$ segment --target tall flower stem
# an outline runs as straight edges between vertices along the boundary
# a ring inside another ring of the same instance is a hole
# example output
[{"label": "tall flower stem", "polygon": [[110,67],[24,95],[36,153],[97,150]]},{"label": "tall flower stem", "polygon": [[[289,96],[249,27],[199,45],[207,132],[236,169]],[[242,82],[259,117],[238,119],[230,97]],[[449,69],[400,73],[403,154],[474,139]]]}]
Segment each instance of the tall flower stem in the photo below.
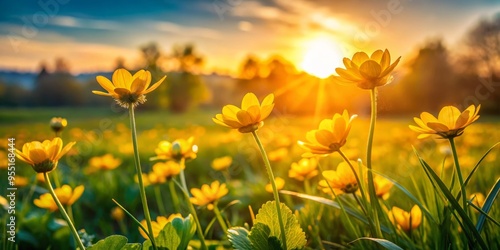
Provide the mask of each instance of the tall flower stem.
[{"label": "tall flower stem", "polygon": [[182,158],[179,163],[181,167],[180,175],[181,185],[182,183],[182,187],[187,193],[189,198],[189,192],[188,190],[186,181],[185,176],[184,169],[185,171],[185,160],[186,159]]},{"label": "tall flower stem", "polygon": [[[142,175],[142,171],[140,161],[138,148],[136,128],[134,111],[134,107],[131,105],[129,109],[130,124],[132,133],[132,137],[134,152],[135,163],[136,171],[138,177],[140,196],[148,229],[148,234],[153,236],[153,232],[151,222],[151,217],[149,211]],[[157,249],[154,237],[151,237],[151,242],[155,250]]]},{"label": "tall flower stem", "polygon": [[175,190],[175,184],[173,180],[169,180],[171,181],[168,181],[169,190],[171,195],[172,201],[174,208],[174,209],[176,213],[180,213],[179,202],[179,200],[177,194]]},{"label": "tall flower stem", "polygon": [[456,170],[458,178],[460,185],[460,189],[462,198],[463,208],[466,211],[467,215],[469,211],[467,208],[467,201],[466,190],[464,184],[463,175],[462,177],[461,169],[459,163],[458,156],[455,145],[454,138],[449,138],[449,140],[451,147],[452,151]]},{"label": "tall flower stem", "polygon": [[176,185],[180,188],[186,199],[188,203],[190,212],[194,218],[195,222],[197,226],[196,230],[199,238],[200,240],[201,247],[200,248],[204,250],[208,249],[206,245],[204,236],[203,231],[201,227],[201,224],[198,217],[195,209],[190,199],[190,195],[187,189],[184,189],[184,187],[176,181],[175,180]]},{"label": "tall flower stem", "polygon": [[367,146],[367,151],[366,155],[367,159],[366,165],[368,170],[368,190],[370,198],[371,209],[371,213],[375,225],[375,229],[377,233],[376,237],[382,237],[382,233],[380,228],[380,224],[378,216],[379,204],[376,195],[375,188],[373,180],[372,165],[372,150],[373,140],[377,115],[377,89],[373,88],[370,92],[371,98],[371,115],[369,131]]},{"label": "tall flower stem", "polygon": [[58,208],[64,219],[65,219],[76,242],[76,243],[81,250],[85,250],[85,248],[72,221],[69,216],[66,212],[63,206],[56,195],[51,183],[47,172],[44,172],[44,177],[52,197],[56,203]]},{"label": "tall flower stem", "polygon": [[283,243],[283,249],[287,249],[286,237],[286,233],[281,213],[280,202],[278,192],[275,181],[271,166],[265,150],[256,132],[252,130],[252,134],[261,152],[262,157],[264,161],[269,179],[273,190],[273,193],[276,205],[277,214],[279,222],[279,224],[281,232],[281,240]]},{"label": "tall flower stem", "polygon": [[213,205],[214,207],[214,212],[219,223],[221,227],[224,232],[224,234],[227,234],[227,231],[228,229],[226,224],[218,207],[218,205],[216,201]]},{"label": "tall flower stem", "polygon": [[154,189],[156,201],[157,202],[159,211],[162,215],[166,215],[166,210],[163,201],[161,193],[160,186],[155,184]]}]

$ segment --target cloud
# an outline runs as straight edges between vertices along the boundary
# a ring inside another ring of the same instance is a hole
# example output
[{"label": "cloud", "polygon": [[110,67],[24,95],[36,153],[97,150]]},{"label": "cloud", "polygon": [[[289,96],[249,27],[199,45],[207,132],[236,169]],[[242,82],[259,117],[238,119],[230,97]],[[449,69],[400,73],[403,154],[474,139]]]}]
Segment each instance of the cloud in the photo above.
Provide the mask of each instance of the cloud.
[{"label": "cloud", "polygon": [[216,30],[211,29],[202,27],[195,27],[185,26],[165,21],[151,21],[143,24],[157,31],[170,33],[172,34],[186,36],[191,37],[195,37],[213,39],[217,39],[221,37],[221,34]]},{"label": "cloud", "polygon": [[[127,55],[127,59],[136,62],[140,59],[140,53],[137,49],[133,49],[108,45],[93,43],[84,43],[67,39],[57,42],[52,41],[26,40],[21,44],[17,44],[22,48],[17,50],[11,49],[4,49],[0,57],[0,68],[14,69],[25,71],[36,71],[41,61],[52,62],[56,57],[61,57],[65,59],[69,62],[70,68],[74,73],[85,72],[90,72],[104,70],[112,70],[115,65],[116,58]],[[3,48],[10,48],[14,45],[7,35],[0,37],[0,46]]]},{"label": "cloud", "polygon": [[110,30],[119,29],[121,25],[117,22],[104,20],[86,19],[77,18],[68,16],[57,16],[50,19],[50,24],[57,26],[68,27],[72,28],[95,29]]}]

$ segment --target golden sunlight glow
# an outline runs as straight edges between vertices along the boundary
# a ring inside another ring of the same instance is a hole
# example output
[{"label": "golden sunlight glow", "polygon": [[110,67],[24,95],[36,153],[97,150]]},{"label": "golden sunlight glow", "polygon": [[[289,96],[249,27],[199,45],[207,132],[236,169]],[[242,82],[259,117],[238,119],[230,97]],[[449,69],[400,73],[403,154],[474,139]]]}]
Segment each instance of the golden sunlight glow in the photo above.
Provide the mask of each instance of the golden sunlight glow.
[{"label": "golden sunlight glow", "polygon": [[303,59],[300,66],[304,71],[319,78],[327,78],[335,72],[335,68],[340,67],[342,64],[343,53],[331,39],[325,38],[318,38],[307,43],[306,48]]}]

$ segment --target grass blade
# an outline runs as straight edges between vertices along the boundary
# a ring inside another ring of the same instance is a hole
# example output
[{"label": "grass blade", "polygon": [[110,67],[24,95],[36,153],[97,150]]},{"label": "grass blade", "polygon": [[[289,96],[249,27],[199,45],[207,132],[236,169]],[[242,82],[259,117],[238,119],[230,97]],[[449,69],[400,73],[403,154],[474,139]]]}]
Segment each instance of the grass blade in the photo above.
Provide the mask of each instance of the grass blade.
[{"label": "grass blade", "polygon": [[360,240],[370,240],[379,244],[385,248],[387,249],[394,250],[402,250],[404,249],[400,247],[394,243],[385,239],[376,238],[366,237],[361,237],[347,244],[351,244],[356,242]]},{"label": "grass blade", "polygon": [[[482,212],[483,211],[487,214],[490,210],[500,190],[500,179],[497,179],[497,181],[493,187],[490,191],[488,195],[482,208]],[[481,214],[476,225],[476,228],[479,233],[483,229],[486,218],[485,214]]]},{"label": "grass blade", "polygon": [[[339,209],[340,209],[340,205],[336,202],[325,198],[306,194],[296,192],[285,190],[280,190],[279,193],[295,196],[301,198],[310,200],[323,204]],[[369,225],[369,223],[364,217],[364,216],[358,213],[352,209],[344,206],[346,212],[365,224]],[[382,225],[381,224],[381,229],[386,233],[390,233],[390,231],[386,226]]]},{"label": "grass blade", "polygon": [[414,149],[415,154],[417,155],[421,164],[427,171],[430,176],[438,186],[441,192],[447,199],[453,208],[458,214],[462,220],[464,232],[471,232],[474,236],[475,239],[482,249],[488,249],[486,244],[475,227],[465,211],[462,208],[453,195],[439,177],[429,165],[419,156],[418,152]]}]

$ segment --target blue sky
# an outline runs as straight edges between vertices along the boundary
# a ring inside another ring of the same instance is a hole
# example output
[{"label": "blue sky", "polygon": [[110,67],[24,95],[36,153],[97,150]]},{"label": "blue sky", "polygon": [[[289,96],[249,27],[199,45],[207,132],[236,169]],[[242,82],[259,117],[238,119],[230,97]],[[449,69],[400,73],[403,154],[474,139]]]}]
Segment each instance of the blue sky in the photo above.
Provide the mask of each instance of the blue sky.
[{"label": "blue sky", "polygon": [[250,53],[263,58],[273,54],[280,54],[297,64],[302,60],[308,42],[319,37],[328,37],[347,56],[355,51],[364,50],[369,52],[379,48],[388,48],[392,54],[406,56],[429,39],[439,37],[451,48],[459,46],[461,37],[481,18],[486,18],[500,11],[500,1],[435,1],[425,0],[349,1],[265,0],[261,1],[239,0],[188,0],[184,1],[164,0],[132,1],[61,0],[33,1],[23,0],[14,2],[1,0],[0,5],[0,60],[0,68],[28,71],[36,71],[41,61],[52,63],[55,57],[65,57],[69,62],[74,73],[113,69],[116,57],[123,57],[128,67],[141,67],[139,47],[152,41],[156,42],[165,54],[169,53],[174,44],[193,43],[205,58],[207,72],[213,69],[235,71],[243,58]]}]

